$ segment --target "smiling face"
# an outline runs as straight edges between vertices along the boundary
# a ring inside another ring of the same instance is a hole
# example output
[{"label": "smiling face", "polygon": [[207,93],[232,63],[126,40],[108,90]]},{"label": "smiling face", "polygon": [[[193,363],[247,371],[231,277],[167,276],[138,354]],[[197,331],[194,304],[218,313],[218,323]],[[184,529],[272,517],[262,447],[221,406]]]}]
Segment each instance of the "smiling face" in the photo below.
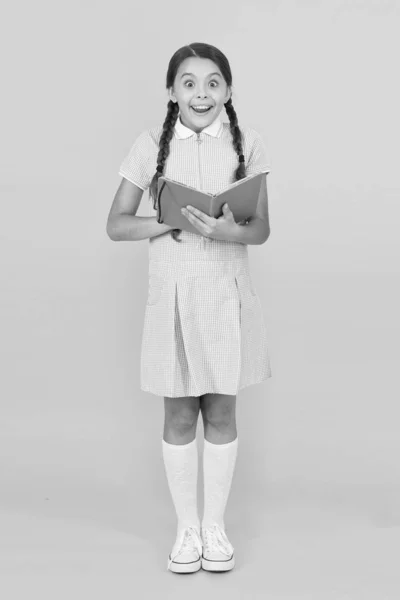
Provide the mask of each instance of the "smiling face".
[{"label": "smiling face", "polygon": [[[231,91],[228,87],[219,68],[212,60],[195,57],[189,57],[182,62],[175,78],[173,87],[169,91],[170,98],[179,105],[181,122],[187,127],[198,133],[214,121],[231,95]],[[198,114],[193,110],[192,106],[209,106],[211,107],[205,114]]]}]

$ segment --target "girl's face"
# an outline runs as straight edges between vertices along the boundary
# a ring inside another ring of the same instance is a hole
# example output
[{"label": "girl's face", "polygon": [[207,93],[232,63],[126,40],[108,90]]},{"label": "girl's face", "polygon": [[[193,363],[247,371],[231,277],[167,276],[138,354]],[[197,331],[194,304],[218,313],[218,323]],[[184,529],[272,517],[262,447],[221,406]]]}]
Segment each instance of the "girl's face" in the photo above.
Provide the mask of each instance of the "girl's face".
[{"label": "girl's face", "polygon": [[[179,67],[173,86],[169,91],[170,98],[179,105],[181,121],[187,127],[198,133],[214,121],[231,95],[230,91],[217,65],[212,60],[195,57],[191,57],[184,60]],[[196,113],[192,106],[211,106],[205,114]]]}]

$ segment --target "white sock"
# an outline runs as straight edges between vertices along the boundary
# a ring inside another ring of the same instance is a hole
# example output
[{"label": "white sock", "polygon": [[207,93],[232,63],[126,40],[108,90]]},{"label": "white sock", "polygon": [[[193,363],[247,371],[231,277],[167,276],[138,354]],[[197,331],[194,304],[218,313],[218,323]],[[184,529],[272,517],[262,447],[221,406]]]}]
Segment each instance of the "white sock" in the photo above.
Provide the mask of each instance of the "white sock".
[{"label": "white sock", "polygon": [[196,527],[200,531],[200,523],[197,508],[197,489],[198,467],[198,451],[196,437],[192,442],[182,445],[169,444],[162,438],[163,457],[167,476],[168,484],[175,508],[178,520],[177,535],[177,540],[185,528],[190,525]]},{"label": "white sock", "polygon": [[224,519],[224,514],[231,486],[232,479],[236,461],[238,446],[238,436],[233,441],[223,444],[213,444],[204,438],[203,471],[204,469],[204,514],[202,522],[202,527],[208,527],[216,523],[225,530]]}]

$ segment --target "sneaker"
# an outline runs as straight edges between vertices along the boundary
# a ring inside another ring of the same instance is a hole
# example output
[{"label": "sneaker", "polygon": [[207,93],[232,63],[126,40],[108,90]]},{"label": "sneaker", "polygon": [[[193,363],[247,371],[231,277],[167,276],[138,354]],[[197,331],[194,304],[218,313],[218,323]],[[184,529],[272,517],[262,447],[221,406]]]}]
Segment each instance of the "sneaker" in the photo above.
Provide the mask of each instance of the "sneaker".
[{"label": "sneaker", "polygon": [[199,530],[194,527],[190,526],[183,530],[181,535],[174,545],[169,557],[168,565],[168,569],[176,573],[190,573],[198,571],[201,567],[202,547],[202,542],[199,531]]},{"label": "sneaker", "polygon": [[223,528],[222,528],[217,524],[215,524],[210,527],[202,528],[201,531],[203,544],[202,563],[202,569],[209,571],[225,571],[233,569],[235,564],[234,549],[229,541]]}]

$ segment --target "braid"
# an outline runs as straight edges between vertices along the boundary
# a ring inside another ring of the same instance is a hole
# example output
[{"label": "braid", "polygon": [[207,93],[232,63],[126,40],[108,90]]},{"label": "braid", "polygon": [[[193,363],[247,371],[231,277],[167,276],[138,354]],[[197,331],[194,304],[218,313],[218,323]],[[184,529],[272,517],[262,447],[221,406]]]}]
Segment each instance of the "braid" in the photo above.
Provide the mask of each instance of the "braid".
[{"label": "braid", "polygon": [[[242,141],[242,135],[238,125],[237,115],[232,103],[232,99],[231,98],[224,104],[230,123],[230,128],[233,140],[233,146],[239,157],[243,154]],[[234,174],[236,181],[242,179],[246,177],[246,171],[244,162],[240,162]]]},{"label": "braid", "polygon": [[[163,124],[163,129],[159,143],[159,151],[157,157],[157,170],[151,182],[149,192],[150,192],[150,196],[153,200],[153,208],[157,211],[158,180],[164,171],[166,159],[168,158],[170,151],[170,142],[173,136],[173,130],[179,114],[179,105],[171,100],[168,103],[167,115]],[[173,229],[171,232],[172,237],[177,241],[181,242],[182,240],[176,238],[181,230],[179,229]]]}]

